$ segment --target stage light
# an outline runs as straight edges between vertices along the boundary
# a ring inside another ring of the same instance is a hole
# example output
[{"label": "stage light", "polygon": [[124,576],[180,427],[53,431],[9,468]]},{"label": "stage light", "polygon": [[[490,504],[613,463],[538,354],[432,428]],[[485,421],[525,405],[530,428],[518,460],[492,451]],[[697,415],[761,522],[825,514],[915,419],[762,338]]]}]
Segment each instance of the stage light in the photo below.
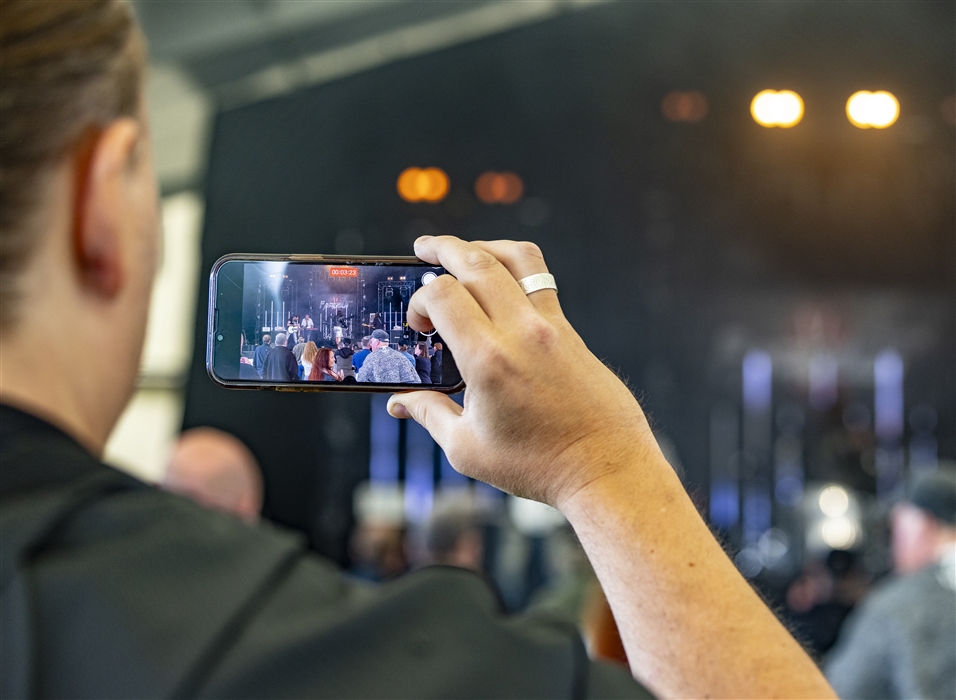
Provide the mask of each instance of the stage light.
[{"label": "stage light", "polygon": [[833,518],[837,518],[846,514],[849,508],[849,497],[846,491],[843,487],[836,485],[830,485],[823,489],[820,494],[818,503],[821,510],[826,516]]},{"label": "stage light", "polygon": [[827,518],[820,524],[820,532],[821,538],[826,545],[835,550],[847,550],[853,547],[856,543],[858,538],[856,525],[853,520],[847,517],[840,517],[836,518]]},{"label": "stage light", "polygon": [[519,176],[511,172],[498,173],[489,171],[482,174],[477,178],[475,185],[475,192],[478,199],[486,204],[511,204],[519,200],[523,193],[523,182]]},{"label": "stage light", "polygon": [[867,91],[860,91],[853,94],[847,101],[846,110],[849,121],[855,126],[862,129],[873,128],[881,129],[886,128],[895,123],[899,115],[900,106],[898,101],[891,93],[884,91],[871,92]]},{"label": "stage light", "polygon": [[801,97],[795,92],[788,90],[777,91],[771,90],[764,90],[756,95],[751,104],[751,113],[756,123],[769,128],[773,127],[790,128],[800,122],[804,113],[804,104]]},{"label": "stage light", "polygon": [[666,94],[661,103],[661,110],[664,117],[670,121],[679,122],[695,123],[704,119],[707,115],[709,106],[706,98],[700,91],[681,91],[675,90]]},{"label": "stage light", "polygon": [[412,203],[423,202],[434,203],[442,200],[448,194],[450,182],[446,173],[440,169],[433,167],[421,169],[416,167],[410,167],[403,171],[399,176],[396,184],[399,195],[405,200]]}]

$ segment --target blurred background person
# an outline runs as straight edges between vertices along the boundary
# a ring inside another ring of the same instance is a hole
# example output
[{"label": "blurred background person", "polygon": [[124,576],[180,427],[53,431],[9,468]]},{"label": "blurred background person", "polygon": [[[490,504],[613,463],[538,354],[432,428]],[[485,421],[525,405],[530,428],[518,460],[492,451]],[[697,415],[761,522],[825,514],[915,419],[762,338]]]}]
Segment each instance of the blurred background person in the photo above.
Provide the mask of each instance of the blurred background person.
[{"label": "blurred background person", "polygon": [[415,358],[413,354],[409,350],[409,346],[406,344],[399,344],[398,347],[399,352],[407,358],[411,362],[414,367],[415,364]]},{"label": "blurred background person", "polygon": [[342,381],[345,376],[335,369],[335,362],[334,351],[328,347],[323,347],[318,350],[309,375],[308,380],[313,382]]},{"label": "blurred background person", "polygon": [[243,354],[246,344],[245,332],[240,332],[240,348],[239,367],[240,379],[253,380],[257,380],[261,378],[255,367],[255,362],[254,358]]},{"label": "blurred background person", "polygon": [[195,428],[184,432],[173,448],[161,486],[165,490],[184,496],[206,507],[229,513],[247,522],[255,522],[258,518],[263,504],[263,481],[258,461],[244,443],[228,433],[212,428]]},{"label": "blurred background person", "polygon": [[301,363],[301,357],[305,347],[306,343],[304,337],[300,337],[297,341],[292,349],[293,354],[297,362]]},{"label": "blurred background person", "polygon": [[429,356],[427,343],[423,342],[417,342],[414,347],[414,360],[416,369],[422,384],[429,384],[434,383],[431,376],[432,362]]},{"label": "blurred background person", "polygon": [[270,381],[285,382],[298,380],[298,365],[292,352],[286,345],[288,337],[286,333],[280,333],[276,335],[274,346],[267,356],[263,368],[263,379]]},{"label": "blurred background person", "polygon": [[392,486],[372,484],[365,482],[357,487],[353,495],[355,518],[355,525],[349,539],[349,552],[351,560],[350,574],[360,578],[377,582],[390,580],[407,571],[410,565],[406,540],[406,526],[402,491]]},{"label": "blurred background person", "polygon": [[302,367],[302,378],[305,380],[309,380],[311,375],[316,356],[318,355],[318,348],[313,341],[309,341],[303,349],[300,363]]},{"label": "blurred background person", "polygon": [[351,377],[354,379],[355,375],[355,371],[352,363],[355,352],[352,346],[352,340],[349,338],[344,338],[338,345],[338,349],[334,352],[335,361],[334,370],[343,377],[343,381]]},{"label": "blurred background person", "polygon": [[433,345],[433,352],[431,358],[431,372],[430,374],[433,384],[442,384],[442,372],[443,350],[443,345],[439,342],[435,342]]},{"label": "blurred background person", "polygon": [[254,354],[254,364],[255,368],[258,373],[260,378],[263,377],[266,359],[272,348],[272,337],[268,334],[264,334],[260,345],[256,347]]},{"label": "blurred background person", "polygon": [[366,358],[372,351],[369,349],[370,337],[366,336],[361,339],[361,347],[356,352],[353,357],[352,363],[356,373],[360,370]]},{"label": "blurred background person", "polygon": [[416,536],[417,543],[416,564],[420,566],[435,565],[453,566],[483,573],[485,549],[481,514],[468,494],[454,494],[449,497],[438,498],[431,514]]},{"label": "blurred background person", "polygon": [[892,546],[895,576],[878,586],[851,616],[826,664],[827,677],[841,698],[956,698],[956,472],[950,468],[941,468],[911,481],[906,499],[895,507],[892,514]]}]

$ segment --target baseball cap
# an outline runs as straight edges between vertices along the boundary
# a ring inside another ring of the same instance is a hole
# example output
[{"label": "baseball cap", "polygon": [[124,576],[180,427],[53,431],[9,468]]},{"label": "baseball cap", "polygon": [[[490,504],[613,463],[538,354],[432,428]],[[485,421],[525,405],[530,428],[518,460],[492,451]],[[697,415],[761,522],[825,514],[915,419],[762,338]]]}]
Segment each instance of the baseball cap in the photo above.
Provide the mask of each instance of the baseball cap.
[{"label": "baseball cap", "polygon": [[372,332],[371,337],[373,339],[381,341],[388,341],[389,337],[385,330],[377,329]]},{"label": "baseball cap", "polygon": [[937,470],[915,476],[909,483],[906,500],[913,505],[929,513],[939,520],[951,524],[956,524],[956,470],[940,466]]}]

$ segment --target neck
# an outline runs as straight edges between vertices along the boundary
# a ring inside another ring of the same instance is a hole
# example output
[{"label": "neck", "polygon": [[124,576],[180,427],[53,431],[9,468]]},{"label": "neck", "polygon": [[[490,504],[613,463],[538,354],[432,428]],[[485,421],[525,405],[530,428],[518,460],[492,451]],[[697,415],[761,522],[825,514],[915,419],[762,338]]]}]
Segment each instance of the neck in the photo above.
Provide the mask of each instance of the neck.
[{"label": "neck", "polygon": [[0,399],[3,403],[20,409],[54,424],[79,442],[94,455],[100,457],[117,416],[113,412],[101,411],[91,404],[90,396],[102,395],[103,391],[92,383],[87,372],[78,372],[68,375],[54,371],[35,344],[10,342],[5,334],[0,349]]}]

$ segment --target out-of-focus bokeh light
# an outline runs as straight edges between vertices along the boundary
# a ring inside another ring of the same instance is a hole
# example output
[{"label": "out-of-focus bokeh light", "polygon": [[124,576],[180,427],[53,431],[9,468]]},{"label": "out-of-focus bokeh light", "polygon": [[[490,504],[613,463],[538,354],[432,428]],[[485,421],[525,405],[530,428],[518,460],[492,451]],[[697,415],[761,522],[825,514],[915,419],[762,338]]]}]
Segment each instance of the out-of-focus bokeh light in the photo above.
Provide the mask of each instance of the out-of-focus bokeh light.
[{"label": "out-of-focus bokeh light", "polygon": [[824,488],[821,492],[819,498],[819,506],[822,512],[827,516],[831,518],[839,518],[847,513],[849,506],[849,497],[845,489],[838,485],[831,485]]},{"label": "out-of-focus bokeh light", "polygon": [[665,95],[661,104],[661,110],[664,117],[670,121],[679,122],[695,123],[704,119],[708,113],[709,105],[705,96],[700,91],[682,91],[674,90]]},{"label": "out-of-focus bokeh light", "polygon": [[804,104],[802,98],[795,92],[788,90],[777,91],[771,90],[763,90],[755,96],[751,104],[751,114],[757,123],[768,128],[772,127],[789,128],[794,126],[800,122],[804,113]]},{"label": "out-of-focus bokeh light", "polygon": [[891,93],[884,91],[871,92],[867,91],[860,91],[853,94],[847,101],[846,110],[850,122],[855,126],[862,129],[871,128],[883,129],[895,123],[899,116],[900,108],[898,100]]},{"label": "out-of-focus bokeh light", "polygon": [[448,194],[450,183],[448,176],[443,170],[433,167],[425,168],[409,167],[401,173],[397,181],[397,191],[402,198],[410,203],[423,202],[434,203],[442,200]]},{"label": "out-of-focus bokeh light", "polygon": [[826,518],[821,524],[821,538],[826,545],[835,550],[846,550],[852,548],[857,540],[857,527],[854,521],[847,517],[838,517],[834,518]]},{"label": "out-of-focus bokeh light", "polygon": [[486,204],[512,204],[520,199],[524,190],[523,182],[519,176],[511,172],[504,172],[500,173],[491,171],[481,174],[477,179],[475,185],[475,192],[478,199]]}]

